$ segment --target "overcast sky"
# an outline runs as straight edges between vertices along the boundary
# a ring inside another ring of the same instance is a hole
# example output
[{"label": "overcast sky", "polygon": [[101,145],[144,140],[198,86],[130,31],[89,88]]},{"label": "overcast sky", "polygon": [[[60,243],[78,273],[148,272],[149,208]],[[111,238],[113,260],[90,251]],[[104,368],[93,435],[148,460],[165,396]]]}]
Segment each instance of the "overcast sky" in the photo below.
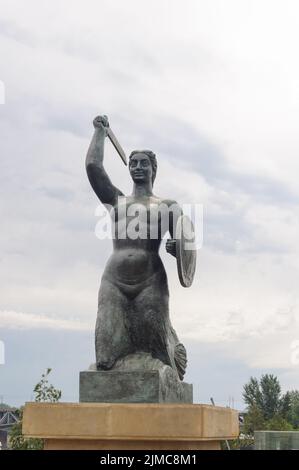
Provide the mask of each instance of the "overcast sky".
[{"label": "overcast sky", "polygon": [[[62,389],[64,400],[77,400],[78,372],[94,361],[93,336],[99,283],[112,243],[98,240],[95,235],[97,200],[88,183],[84,167],[84,160],[93,130],[92,121],[97,114],[107,114],[114,131],[127,153],[136,148],[151,148],[158,156],[158,168],[154,193],[186,203],[202,203],[204,208],[204,238],[194,283],[190,289],[182,289],[177,278],[175,260],[161,250],[169,278],[172,320],[181,340],[188,346],[189,366],[187,380],[194,383],[196,401],[208,401],[212,395],[219,404],[226,405],[231,395],[240,409],[242,387],[249,377],[271,371],[279,376],[284,390],[299,388],[299,366],[292,358],[295,342],[299,340],[299,303],[298,294],[299,260],[298,240],[299,226],[299,189],[298,184],[299,156],[299,6],[297,0],[189,0],[183,4],[176,0],[77,1],[57,0],[0,0],[0,77],[5,89],[5,104],[0,104],[0,203],[2,224],[0,234],[0,339],[6,343],[6,364],[0,366],[0,392],[6,402],[20,404],[29,399],[35,384],[46,367],[53,367],[53,382]],[[105,165],[114,184],[127,194],[132,189],[128,170],[107,141]]]}]

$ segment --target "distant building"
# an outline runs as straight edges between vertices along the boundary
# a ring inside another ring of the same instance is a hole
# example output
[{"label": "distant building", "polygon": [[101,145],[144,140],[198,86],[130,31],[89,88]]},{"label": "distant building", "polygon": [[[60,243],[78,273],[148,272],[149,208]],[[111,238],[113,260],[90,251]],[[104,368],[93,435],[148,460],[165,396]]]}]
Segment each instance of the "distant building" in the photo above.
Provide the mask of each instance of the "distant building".
[{"label": "distant building", "polygon": [[6,449],[7,447],[8,435],[13,425],[17,423],[19,421],[18,417],[16,413],[16,409],[10,408],[0,408],[0,449]]}]

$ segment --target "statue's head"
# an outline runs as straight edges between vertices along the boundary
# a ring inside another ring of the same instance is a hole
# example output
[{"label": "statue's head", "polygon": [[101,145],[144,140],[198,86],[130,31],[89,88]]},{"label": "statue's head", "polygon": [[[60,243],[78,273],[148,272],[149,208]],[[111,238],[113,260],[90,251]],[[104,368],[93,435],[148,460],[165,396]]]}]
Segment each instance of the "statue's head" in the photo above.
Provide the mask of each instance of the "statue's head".
[{"label": "statue's head", "polygon": [[157,162],[156,155],[152,151],[148,150],[135,150],[130,154],[129,159],[129,170],[134,183],[145,183],[151,181],[153,185],[156,175],[157,169]]}]

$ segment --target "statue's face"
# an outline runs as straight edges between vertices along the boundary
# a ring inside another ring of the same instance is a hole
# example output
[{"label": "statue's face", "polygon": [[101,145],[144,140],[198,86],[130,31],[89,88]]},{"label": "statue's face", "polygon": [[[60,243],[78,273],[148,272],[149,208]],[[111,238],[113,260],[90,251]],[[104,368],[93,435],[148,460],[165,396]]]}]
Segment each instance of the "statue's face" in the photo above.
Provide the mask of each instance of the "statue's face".
[{"label": "statue's face", "polygon": [[149,157],[145,154],[141,153],[137,153],[132,156],[130,160],[129,166],[129,170],[134,183],[146,183],[152,181],[152,165]]}]

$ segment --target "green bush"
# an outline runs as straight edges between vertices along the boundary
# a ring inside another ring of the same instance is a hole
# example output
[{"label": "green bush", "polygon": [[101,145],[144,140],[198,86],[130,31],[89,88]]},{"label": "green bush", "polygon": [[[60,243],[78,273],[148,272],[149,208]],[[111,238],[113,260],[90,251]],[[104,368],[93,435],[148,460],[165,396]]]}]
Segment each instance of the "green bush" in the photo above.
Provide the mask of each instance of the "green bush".
[{"label": "green bush", "polygon": [[[25,438],[22,433],[23,406],[18,411],[20,419],[18,423],[13,426],[9,435],[9,448],[16,450],[42,450],[44,446],[44,441],[41,439]],[[61,390],[56,389],[53,385],[49,384],[48,379],[51,370],[52,369],[48,368],[34,388],[35,398],[35,402],[50,402],[54,403],[59,401],[61,397]]]}]

